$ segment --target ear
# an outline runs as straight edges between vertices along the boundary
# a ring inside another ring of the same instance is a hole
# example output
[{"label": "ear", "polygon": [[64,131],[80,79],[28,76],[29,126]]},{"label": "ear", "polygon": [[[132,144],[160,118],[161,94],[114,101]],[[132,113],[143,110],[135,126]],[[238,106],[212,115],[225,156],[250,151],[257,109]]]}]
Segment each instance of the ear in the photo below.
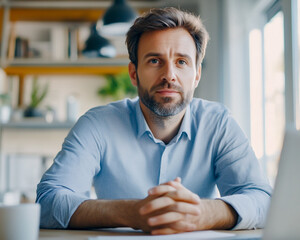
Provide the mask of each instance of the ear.
[{"label": "ear", "polygon": [[131,61],[128,66],[128,70],[131,81],[134,86],[137,86],[137,79],[136,68],[135,66]]},{"label": "ear", "polygon": [[194,85],[195,89],[198,85],[200,81],[201,77],[202,70],[202,66],[200,63],[199,66],[197,70],[196,71],[195,86]]}]

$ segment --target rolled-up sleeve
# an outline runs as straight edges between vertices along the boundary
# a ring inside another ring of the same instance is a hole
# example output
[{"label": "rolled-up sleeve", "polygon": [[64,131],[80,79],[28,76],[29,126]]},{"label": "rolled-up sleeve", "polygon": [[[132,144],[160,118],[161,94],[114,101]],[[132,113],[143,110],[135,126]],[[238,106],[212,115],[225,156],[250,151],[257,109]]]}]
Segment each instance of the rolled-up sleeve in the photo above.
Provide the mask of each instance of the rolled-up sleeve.
[{"label": "rolled-up sleeve", "polygon": [[218,187],[221,195],[220,199],[232,206],[238,214],[238,220],[234,229],[244,229],[263,228],[265,223],[268,208],[272,189],[269,184],[267,178],[263,172],[259,163],[245,135],[236,122],[229,113],[225,113],[218,128],[218,139],[215,145],[216,149],[215,166],[215,175]]},{"label": "rolled-up sleeve", "polygon": [[62,149],[55,158],[51,167],[46,171],[37,187],[37,197],[36,202],[41,204],[41,219],[40,224],[42,228],[67,228],[71,217],[81,203],[90,198],[90,191],[92,184],[93,178],[100,170],[101,146],[101,141],[99,133],[93,126],[93,119],[90,115],[85,115],[79,119],[66,138],[62,146]]}]

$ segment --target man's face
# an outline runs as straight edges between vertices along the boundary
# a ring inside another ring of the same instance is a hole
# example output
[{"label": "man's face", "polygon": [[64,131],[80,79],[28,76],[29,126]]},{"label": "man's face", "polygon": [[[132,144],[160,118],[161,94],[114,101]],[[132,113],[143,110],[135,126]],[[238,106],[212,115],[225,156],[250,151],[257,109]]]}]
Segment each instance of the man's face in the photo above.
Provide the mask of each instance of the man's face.
[{"label": "man's face", "polygon": [[193,39],[185,29],[181,28],[176,28],[160,31],[156,31],[145,33],[140,38],[138,49],[138,65],[137,70],[131,62],[129,66],[129,71],[133,84],[138,87],[138,92],[141,102],[145,106],[157,115],[164,117],[176,115],[186,108],[193,96],[194,91],[198,84],[200,79],[200,68],[196,69],[196,47]]}]

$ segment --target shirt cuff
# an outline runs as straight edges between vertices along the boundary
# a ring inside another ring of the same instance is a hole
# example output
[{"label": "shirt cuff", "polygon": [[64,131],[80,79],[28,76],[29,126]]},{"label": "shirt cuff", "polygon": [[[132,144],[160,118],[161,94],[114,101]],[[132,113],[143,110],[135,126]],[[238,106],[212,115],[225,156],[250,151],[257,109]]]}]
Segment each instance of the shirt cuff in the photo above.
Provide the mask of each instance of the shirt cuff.
[{"label": "shirt cuff", "polygon": [[[256,211],[261,207],[257,206],[259,203],[258,204],[259,199],[254,199],[250,196],[245,194],[237,194],[235,195],[227,196],[219,198],[217,198],[221,200],[228,204],[237,212],[238,216],[237,222],[236,225],[231,230],[250,229],[260,228],[264,227],[265,218],[266,212],[262,211],[264,212]],[[260,204],[264,205],[265,205],[263,200]],[[263,206],[262,209],[266,209]],[[257,213],[260,212],[260,214]]]},{"label": "shirt cuff", "polygon": [[89,199],[85,196],[77,194],[68,190],[61,190],[61,189],[54,192],[48,193],[48,195],[38,201],[41,205],[41,225],[40,223],[41,228],[67,228],[69,223],[70,219],[81,203]]}]

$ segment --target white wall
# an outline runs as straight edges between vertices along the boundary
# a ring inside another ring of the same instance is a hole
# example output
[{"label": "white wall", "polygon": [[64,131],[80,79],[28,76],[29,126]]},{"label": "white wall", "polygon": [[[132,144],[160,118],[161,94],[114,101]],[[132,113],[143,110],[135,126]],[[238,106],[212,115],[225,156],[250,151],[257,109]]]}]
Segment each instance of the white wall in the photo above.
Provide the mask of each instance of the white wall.
[{"label": "white wall", "polygon": [[213,101],[222,101],[222,94],[221,87],[222,83],[220,75],[222,74],[222,68],[220,67],[222,63],[221,54],[222,30],[220,24],[222,15],[219,11],[219,0],[201,0],[199,8],[200,10],[200,16],[203,22],[206,27],[210,37],[208,44],[205,58],[202,65],[202,75],[200,83],[197,89],[196,88],[195,96],[199,97]]},{"label": "white wall", "polygon": [[254,10],[265,6],[270,3],[270,0],[259,1],[255,0],[200,0],[200,14],[209,33],[211,39],[208,45],[207,52],[204,63],[202,79],[197,91],[197,95],[210,100],[222,102],[228,107],[248,137],[250,137],[250,99],[249,68],[248,39],[251,27],[261,20],[252,14]]}]

